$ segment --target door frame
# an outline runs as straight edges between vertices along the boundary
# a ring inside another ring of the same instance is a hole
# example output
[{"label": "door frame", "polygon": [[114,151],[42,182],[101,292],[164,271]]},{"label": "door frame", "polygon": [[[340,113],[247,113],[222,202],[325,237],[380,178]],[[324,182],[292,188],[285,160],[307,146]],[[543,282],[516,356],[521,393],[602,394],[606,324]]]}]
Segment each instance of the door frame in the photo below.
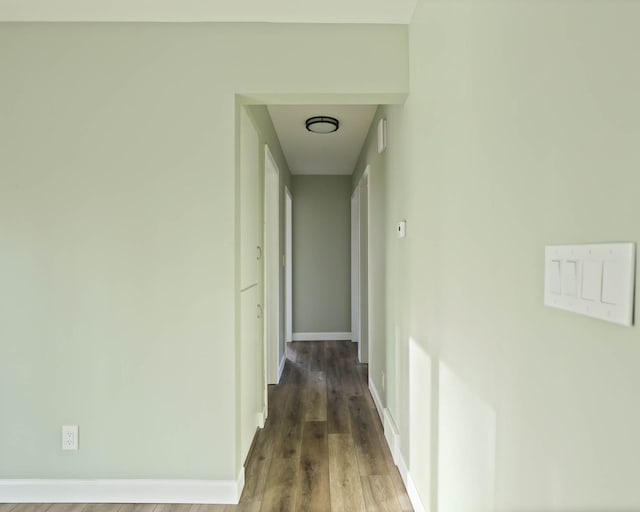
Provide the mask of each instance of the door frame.
[{"label": "door frame", "polygon": [[266,384],[264,390],[267,395],[267,385],[278,383],[280,332],[280,235],[280,174],[278,166],[268,146],[265,143],[264,186],[264,342],[264,351],[265,357],[264,368]]},{"label": "door frame", "polygon": [[[352,331],[354,339],[358,342],[358,360],[362,363],[368,364],[370,351],[370,317],[369,313],[370,293],[370,274],[369,270],[370,262],[370,231],[369,227],[370,215],[370,165],[367,165],[352,195]],[[362,235],[366,231],[366,245],[363,245]],[[362,203],[366,199],[366,210],[363,211]],[[362,262],[366,260],[366,266],[364,270]]]},{"label": "door frame", "polygon": [[292,196],[289,189],[286,185],[284,189],[285,193],[285,253],[284,257],[285,279],[285,342],[291,342],[293,338],[293,319],[292,315],[293,303],[293,286],[292,263]]},{"label": "door frame", "polygon": [[360,342],[360,308],[359,301],[360,295],[359,291],[360,267],[359,259],[360,255],[360,235],[359,231],[360,227],[359,196],[360,191],[358,183],[353,192],[351,198],[351,325],[352,341],[356,343]]}]

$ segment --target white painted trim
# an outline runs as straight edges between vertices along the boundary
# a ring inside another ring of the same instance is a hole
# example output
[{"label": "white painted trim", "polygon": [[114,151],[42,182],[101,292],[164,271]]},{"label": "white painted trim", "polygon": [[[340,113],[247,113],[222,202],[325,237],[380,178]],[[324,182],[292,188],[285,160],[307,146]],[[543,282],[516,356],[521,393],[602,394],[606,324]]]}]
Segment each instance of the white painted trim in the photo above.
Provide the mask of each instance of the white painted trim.
[{"label": "white painted trim", "polygon": [[286,357],[284,356],[283,356],[279,364],[278,373],[278,382],[279,382],[282,376],[282,374],[284,370],[286,361]]},{"label": "white painted trim", "polygon": [[[394,458],[394,462],[398,468],[401,476],[404,483],[410,500],[415,512],[427,512],[428,509],[423,504],[405,461],[400,450],[400,442],[399,431],[393,418],[389,410],[384,408],[384,427],[385,439]],[[389,430],[389,434],[386,432]]]},{"label": "white painted trim", "polygon": [[[359,362],[369,364],[369,359],[371,336],[371,320],[370,316],[371,290],[371,274],[370,269],[371,259],[370,242],[371,238],[370,219],[371,204],[370,183],[370,166],[368,163],[357,184],[358,198],[358,270],[358,297],[357,301],[358,313],[358,358]],[[365,230],[362,229],[363,219],[366,221],[366,233],[367,237],[366,242],[366,247],[363,247],[362,238],[362,234]],[[361,212],[362,208],[363,198],[366,198],[366,212]],[[363,272],[362,258],[366,258],[366,272]],[[363,285],[366,281],[366,294],[364,294]]]},{"label": "white painted trim", "polygon": [[292,196],[289,189],[286,185],[284,188],[285,194],[285,283],[285,342],[292,342],[293,323],[292,318],[293,303],[292,252]]},{"label": "white painted trim", "polygon": [[408,479],[409,471],[405,461],[401,453],[399,453],[398,461],[396,465],[397,466],[405,486]]},{"label": "white painted trim", "polygon": [[235,500],[233,504],[235,504],[239,503],[240,498],[242,494],[245,484],[245,468],[246,467],[242,466],[237,477],[236,484],[236,495],[237,499]]},{"label": "white painted trim", "polygon": [[262,429],[264,428],[267,417],[267,408],[265,407],[262,411],[257,413],[257,424],[258,428]]},{"label": "white painted trim", "polygon": [[164,480],[130,479],[102,479],[90,480],[68,479],[8,479],[0,480],[0,503],[167,503],[212,504],[237,504],[244,486],[244,468],[242,468],[237,480],[188,480],[174,479]]},{"label": "white painted trim", "polygon": [[369,378],[368,384],[371,395],[372,395],[375,406],[381,421],[384,422],[384,415],[383,413],[384,409],[380,398],[377,390],[371,378]]},{"label": "white painted trim", "polygon": [[352,332],[294,332],[292,338],[293,336],[293,341],[338,341],[345,340],[352,341]]},{"label": "white painted trim", "polygon": [[399,431],[391,414],[388,408],[384,408],[384,421],[383,419],[384,434],[395,464],[398,465],[399,447]]},{"label": "white painted trim", "polygon": [[264,390],[263,403],[264,403],[262,415],[264,419],[263,422],[266,422],[266,420],[268,416],[268,386],[266,382],[264,384]]},{"label": "white painted trim", "polygon": [[410,473],[407,473],[407,477],[405,481],[404,481],[407,491],[410,500],[415,512],[427,512],[427,509],[424,505],[420,497],[413,481]]},{"label": "white painted trim", "polygon": [[359,273],[360,269],[359,262],[359,246],[360,242],[359,233],[359,189],[357,186],[351,195],[351,319],[352,341],[356,343],[359,341],[360,308],[359,303],[360,290],[359,283]]}]

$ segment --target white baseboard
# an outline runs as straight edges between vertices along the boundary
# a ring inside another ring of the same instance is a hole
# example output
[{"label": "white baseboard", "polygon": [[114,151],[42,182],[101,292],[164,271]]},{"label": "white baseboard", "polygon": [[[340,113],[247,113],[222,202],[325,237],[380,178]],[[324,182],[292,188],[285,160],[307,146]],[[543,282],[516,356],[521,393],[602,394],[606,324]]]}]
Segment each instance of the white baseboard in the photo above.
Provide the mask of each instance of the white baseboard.
[{"label": "white baseboard", "polygon": [[261,412],[257,413],[257,425],[260,429],[264,428],[267,416],[267,412],[266,407]]},{"label": "white baseboard", "polygon": [[339,341],[343,340],[352,341],[352,332],[297,332],[293,334],[293,341]]},{"label": "white baseboard", "polygon": [[398,465],[399,451],[400,453],[399,444],[399,431],[391,414],[388,408],[384,408],[384,418],[383,422],[385,438],[389,447],[395,464]]},{"label": "white baseboard", "polygon": [[372,395],[375,406],[381,421],[384,423],[383,406],[381,401],[377,389],[370,377],[368,383],[371,395]]},{"label": "white baseboard", "polygon": [[394,462],[398,468],[401,476],[404,483],[410,500],[415,512],[427,512],[428,508],[424,506],[405,461],[400,450],[400,442],[399,431],[393,418],[389,410],[384,408],[384,419],[383,421],[385,438],[393,456]]},{"label": "white baseboard", "polygon": [[415,512],[427,512],[428,509],[425,507],[420,497],[413,481],[410,473],[408,473],[405,482],[405,484],[410,501],[413,507]]},{"label": "white baseboard", "polygon": [[173,503],[196,504],[238,504],[244,485],[244,467],[236,480],[189,480],[105,479],[87,480],[73,479],[0,479],[0,503]]},{"label": "white baseboard", "polygon": [[279,364],[278,373],[278,382],[280,381],[282,374],[284,370],[286,361],[286,357],[284,356],[283,356]]},{"label": "white baseboard", "polygon": [[244,488],[245,484],[245,468],[246,467],[242,466],[236,480],[236,500],[231,504],[238,504]]},{"label": "white baseboard", "polygon": [[403,481],[406,485],[408,479],[409,473],[409,471],[405,461],[401,453],[400,453],[398,457],[398,461],[396,465],[397,466]]}]

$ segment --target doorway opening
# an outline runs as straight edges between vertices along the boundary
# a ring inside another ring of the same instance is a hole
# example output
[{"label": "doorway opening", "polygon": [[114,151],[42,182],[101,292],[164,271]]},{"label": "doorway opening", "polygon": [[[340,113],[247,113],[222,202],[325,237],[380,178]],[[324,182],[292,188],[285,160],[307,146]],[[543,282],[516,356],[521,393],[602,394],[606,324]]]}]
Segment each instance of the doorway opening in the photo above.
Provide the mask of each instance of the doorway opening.
[{"label": "doorway opening", "polygon": [[[242,341],[237,361],[243,413],[241,417],[247,435],[258,426],[263,426],[268,414],[269,386],[279,383],[285,364],[288,343],[296,341],[334,341],[349,347],[363,376],[369,374],[369,364],[376,364],[377,375],[385,364],[374,344],[383,338],[370,330],[372,325],[382,332],[380,321],[371,322],[370,306],[373,292],[379,291],[379,287],[371,287],[371,235],[370,214],[372,199],[379,202],[381,194],[371,195],[379,184],[374,121],[382,115],[377,105],[355,103],[343,105],[305,104],[270,104],[238,97],[239,149],[239,196],[241,255],[240,283],[241,309],[239,319]],[[318,113],[327,114],[340,120],[339,130],[333,133],[310,133],[305,128],[305,118]],[[338,141],[340,136],[351,151],[333,148],[330,143]],[[377,406],[383,394],[372,391]],[[259,320],[248,321],[257,307]],[[359,135],[348,131],[359,124]],[[373,226],[374,235],[380,236],[379,229]],[[300,161],[301,147],[307,153]],[[295,146],[292,153],[286,139]],[[303,351],[314,349],[303,344]],[[365,377],[368,387],[373,384]]]}]

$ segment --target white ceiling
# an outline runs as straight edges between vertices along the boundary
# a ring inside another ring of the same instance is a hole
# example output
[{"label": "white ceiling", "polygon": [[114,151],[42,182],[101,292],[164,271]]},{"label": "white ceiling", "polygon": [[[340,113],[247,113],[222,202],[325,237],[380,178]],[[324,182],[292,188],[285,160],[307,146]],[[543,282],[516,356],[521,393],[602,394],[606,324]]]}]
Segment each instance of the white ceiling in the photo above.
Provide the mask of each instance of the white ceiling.
[{"label": "white ceiling", "polygon": [[156,21],[161,22],[184,21],[245,22],[350,23],[409,23],[417,0],[208,0],[0,0],[0,21]]},{"label": "white ceiling", "polygon": [[[273,123],[290,170],[294,174],[309,174],[350,175],[353,171],[376,110],[376,105],[293,105],[268,106]],[[339,131],[329,134],[317,134],[306,131],[305,120],[316,115],[332,116],[340,121]]]}]

